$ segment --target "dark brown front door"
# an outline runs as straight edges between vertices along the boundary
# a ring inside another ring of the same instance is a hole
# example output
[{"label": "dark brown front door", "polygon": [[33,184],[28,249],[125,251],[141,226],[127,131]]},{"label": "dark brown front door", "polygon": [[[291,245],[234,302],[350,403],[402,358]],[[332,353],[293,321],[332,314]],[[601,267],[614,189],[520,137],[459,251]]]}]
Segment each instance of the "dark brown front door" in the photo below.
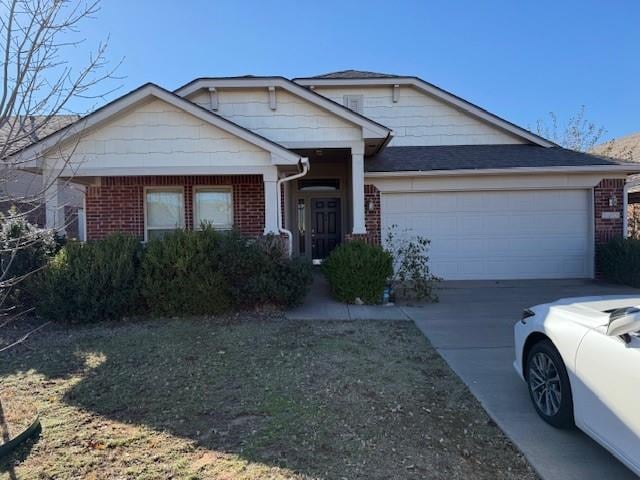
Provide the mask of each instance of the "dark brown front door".
[{"label": "dark brown front door", "polygon": [[323,259],[327,257],[333,248],[335,248],[340,242],[341,237],[340,198],[315,198],[311,200],[311,224],[312,256],[313,259]]}]

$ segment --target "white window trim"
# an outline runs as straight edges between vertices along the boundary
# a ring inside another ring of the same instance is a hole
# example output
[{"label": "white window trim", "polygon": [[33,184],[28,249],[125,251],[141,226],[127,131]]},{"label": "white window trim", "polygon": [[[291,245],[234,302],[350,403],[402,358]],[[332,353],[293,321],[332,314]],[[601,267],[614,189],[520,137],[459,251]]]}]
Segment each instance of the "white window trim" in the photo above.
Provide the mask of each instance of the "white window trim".
[{"label": "white window trim", "polygon": [[192,218],[194,230],[200,230],[200,223],[197,219],[197,195],[198,191],[208,191],[229,193],[231,201],[230,224],[221,225],[211,224],[212,227],[216,230],[233,230],[235,217],[233,186],[231,185],[199,185],[197,186],[193,186],[192,193],[192,207],[193,211]]},{"label": "white window trim", "polygon": [[143,192],[144,206],[143,204],[144,212],[144,241],[148,242],[148,230],[167,230],[167,227],[149,227],[148,224],[147,196],[148,192],[163,191],[178,192],[182,194],[181,199],[181,225],[178,226],[178,229],[185,229],[185,190],[183,186],[145,186]]}]

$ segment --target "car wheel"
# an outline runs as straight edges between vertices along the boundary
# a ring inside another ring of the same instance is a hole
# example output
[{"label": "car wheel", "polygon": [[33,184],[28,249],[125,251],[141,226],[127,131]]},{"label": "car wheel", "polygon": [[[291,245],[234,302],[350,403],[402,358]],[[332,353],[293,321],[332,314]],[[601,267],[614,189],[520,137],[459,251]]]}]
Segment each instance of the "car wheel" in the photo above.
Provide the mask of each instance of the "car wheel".
[{"label": "car wheel", "polygon": [[561,357],[551,341],[544,340],[537,343],[532,347],[527,356],[525,374],[531,399],[537,412],[542,419],[551,425],[558,428],[568,428],[574,425],[572,393],[566,369]]}]

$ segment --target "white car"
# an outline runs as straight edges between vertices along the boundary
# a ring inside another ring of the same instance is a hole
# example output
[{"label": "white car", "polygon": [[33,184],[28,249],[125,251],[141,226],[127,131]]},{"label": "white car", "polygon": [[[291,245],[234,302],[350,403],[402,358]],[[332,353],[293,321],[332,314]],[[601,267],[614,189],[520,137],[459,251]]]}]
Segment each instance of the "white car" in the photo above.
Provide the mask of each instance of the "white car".
[{"label": "white car", "polygon": [[514,326],[516,359],[513,365],[520,376],[527,384],[534,407],[542,419],[555,427],[566,428],[575,425],[607,449],[640,476],[640,296],[601,296],[562,299],[552,303],[539,305],[524,310],[521,320]]}]

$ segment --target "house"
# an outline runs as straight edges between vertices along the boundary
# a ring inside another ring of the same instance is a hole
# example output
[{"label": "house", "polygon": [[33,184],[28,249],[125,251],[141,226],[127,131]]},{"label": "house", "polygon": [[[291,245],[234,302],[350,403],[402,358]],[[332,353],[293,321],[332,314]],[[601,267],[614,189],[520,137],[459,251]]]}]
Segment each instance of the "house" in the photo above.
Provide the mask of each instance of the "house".
[{"label": "house", "polygon": [[[634,133],[605,142],[594,147],[590,152],[599,155],[604,155],[618,159],[624,162],[629,162],[640,163],[640,133]],[[633,175],[628,178],[626,185],[626,194],[628,206],[627,213],[628,222],[627,220],[628,227],[625,231],[631,236],[638,238],[640,237],[640,175]]]},{"label": "house", "polygon": [[[30,222],[41,227],[45,226],[45,212],[43,195],[44,191],[44,180],[41,174],[20,170],[17,165],[0,165],[0,212],[4,214],[12,207],[16,207]],[[78,115],[56,115],[52,117],[34,116],[12,117],[0,128],[0,151],[8,153],[13,152],[32,144],[79,119]],[[69,238],[83,239],[81,235],[84,231],[83,222],[83,202],[84,188],[82,184],[69,181],[61,181],[57,192],[59,207],[64,210],[64,220],[61,231]]]},{"label": "house", "polygon": [[[639,171],[640,167],[602,157],[567,150],[440,88],[415,77],[348,70],[308,78],[258,77],[198,78],[171,92],[149,82],[19,152],[28,169],[50,178],[61,175],[85,186],[86,238],[93,241],[120,230],[148,241],[176,228],[198,228],[204,221],[219,229],[235,228],[247,235],[281,233],[290,239],[293,253],[321,261],[338,244],[355,238],[380,243],[392,224],[430,238],[432,271],[446,279],[497,279],[593,277],[595,248],[623,232],[623,191],[627,175]],[[59,226],[64,222],[54,194],[46,206],[48,225]]]}]

